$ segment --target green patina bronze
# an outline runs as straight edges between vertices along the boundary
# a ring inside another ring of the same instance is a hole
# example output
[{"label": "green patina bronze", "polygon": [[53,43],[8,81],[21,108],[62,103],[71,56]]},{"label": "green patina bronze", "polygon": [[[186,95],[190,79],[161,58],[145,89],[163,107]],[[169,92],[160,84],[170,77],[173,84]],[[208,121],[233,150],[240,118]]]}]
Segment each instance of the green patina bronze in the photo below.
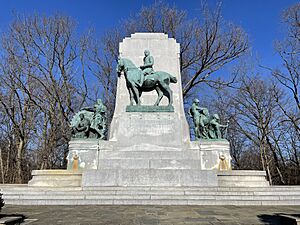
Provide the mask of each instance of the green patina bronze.
[{"label": "green patina bronze", "polygon": [[71,121],[72,137],[75,138],[95,138],[104,139],[106,134],[107,129],[106,116],[107,107],[103,104],[101,99],[98,99],[96,103],[93,107],[87,107],[80,109],[80,111],[75,114]]},{"label": "green patina bronze", "polygon": [[[225,125],[220,124],[220,119],[218,115],[219,114],[214,114],[212,118],[209,123],[209,135],[210,139],[222,139],[227,130],[228,125],[229,124]],[[224,128],[224,134],[221,133],[221,128]]]},{"label": "green patina bronze", "polygon": [[[124,58],[119,58],[118,60],[117,71],[119,75],[123,72],[125,76],[126,82],[126,86],[128,90],[130,97],[130,106],[134,105],[134,103],[137,105],[141,105],[140,98],[143,92],[147,92],[151,91],[156,90],[158,96],[157,100],[153,106],[158,106],[163,96],[167,97],[169,102],[168,107],[172,106],[173,102],[173,93],[169,86],[170,83],[177,83],[177,78],[168,73],[161,71],[154,72],[152,67],[154,62],[153,58],[148,50],[145,50],[144,65],[139,68],[135,66],[131,60]],[[140,109],[145,110],[146,108],[141,107]],[[156,111],[160,111],[158,107]]]},{"label": "green patina bronze", "polygon": [[214,114],[212,117],[210,116],[207,108],[201,108],[199,105],[199,101],[198,99],[194,99],[194,100],[191,107],[189,111],[189,115],[193,118],[194,126],[194,131],[196,140],[203,139],[211,139],[216,140],[223,139],[227,131],[228,124],[224,125],[220,124],[220,119],[218,115],[219,114]]},{"label": "green patina bronze", "polygon": [[145,76],[149,75],[154,73],[153,67],[154,63],[154,59],[153,56],[150,55],[150,51],[146,49],[144,52],[144,56],[145,55],[143,59],[144,65],[140,66],[140,70],[141,69],[143,73],[142,72],[141,77],[139,85],[141,88],[143,85],[143,83],[145,79]]}]

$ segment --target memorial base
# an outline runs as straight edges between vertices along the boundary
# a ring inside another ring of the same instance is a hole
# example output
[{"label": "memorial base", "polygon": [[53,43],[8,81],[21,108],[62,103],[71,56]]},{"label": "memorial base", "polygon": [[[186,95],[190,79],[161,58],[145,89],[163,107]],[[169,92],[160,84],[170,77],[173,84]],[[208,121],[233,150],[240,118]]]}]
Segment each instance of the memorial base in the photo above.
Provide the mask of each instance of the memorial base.
[{"label": "memorial base", "polygon": [[181,186],[186,187],[210,187],[217,186],[218,184],[216,171],[208,170],[186,169],[105,169],[101,170],[92,170],[84,171],[82,179],[82,187],[87,187],[124,186],[136,186],[159,187],[177,187]]}]

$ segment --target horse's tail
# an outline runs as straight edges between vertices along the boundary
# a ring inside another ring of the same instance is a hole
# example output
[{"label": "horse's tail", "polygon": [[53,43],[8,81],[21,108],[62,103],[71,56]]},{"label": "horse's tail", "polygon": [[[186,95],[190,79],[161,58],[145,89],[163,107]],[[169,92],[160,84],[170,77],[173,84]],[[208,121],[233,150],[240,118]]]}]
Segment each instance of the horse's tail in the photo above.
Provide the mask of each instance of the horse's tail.
[{"label": "horse's tail", "polygon": [[177,78],[174,76],[170,75],[170,82],[173,83],[177,83]]}]

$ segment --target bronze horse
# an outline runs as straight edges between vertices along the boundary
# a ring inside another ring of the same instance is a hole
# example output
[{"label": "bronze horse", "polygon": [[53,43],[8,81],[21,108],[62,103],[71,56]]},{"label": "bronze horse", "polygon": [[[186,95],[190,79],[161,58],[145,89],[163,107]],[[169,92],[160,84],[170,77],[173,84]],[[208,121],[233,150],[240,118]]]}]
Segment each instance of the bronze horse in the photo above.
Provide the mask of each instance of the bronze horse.
[{"label": "bronze horse", "polygon": [[134,105],[134,101],[137,105],[141,104],[140,98],[143,92],[147,92],[151,91],[156,90],[158,96],[157,100],[154,105],[158,106],[163,96],[167,96],[169,103],[170,107],[173,103],[173,93],[169,86],[170,83],[177,83],[177,78],[166,72],[158,71],[152,74],[146,76],[142,86],[139,85],[139,83],[141,76],[144,76],[142,70],[134,65],[134,64],[131,60],[124,58],[119,58],[118,60],[117,71],[119,75],[123,71],[125,76],[127,89],[128,89],[130,97],[130,105]]}]

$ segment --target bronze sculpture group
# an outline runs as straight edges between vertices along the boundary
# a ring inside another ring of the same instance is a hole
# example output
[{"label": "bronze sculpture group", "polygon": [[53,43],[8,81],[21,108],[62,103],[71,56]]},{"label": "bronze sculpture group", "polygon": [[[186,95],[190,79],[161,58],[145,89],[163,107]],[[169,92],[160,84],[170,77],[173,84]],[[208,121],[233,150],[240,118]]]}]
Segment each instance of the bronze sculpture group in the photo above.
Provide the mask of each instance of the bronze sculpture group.
[{"label": "bronze sculpture group", "polygon": [[93,107],[88,107],[82,108],[79,112],[75,114],[71,122],[72,136],[74,138],[95,138],[104,139],[106,134],[107,129],[106,118],[106,112],[107,110],[105,105],[103,104],[101,99],[98,99],[96,103]]},{"label": "bronze sculpture group", "polygon": [[[143,92],[155,90],[157,91],[158,97],[154,105],[154,106],[158,106],[163,96],[167,97],[169,101],[169,106],[172,106],[173,100],[172,91],[169,86],[170,83],[177,83],[177,78],[166,72],[160,71],[155,72],[153,69],[154,59],[149,50],[144,50],[144,60],[143,58],[144,66],[136,67],[131,60],[124,58],[119,58],[118,60],[117,71],[119,75],[123,72],[126,80],[126,84],[130,97],[130,103],[131,107],[134,103],[139,106],[141,103],[140,98]],[[72,138],[95,138],[104,139],[107,131],[106,116],[106,106],[102,103],[101,99],[98,99],[96,104],[92,107],[81,108],[79,112],[75,114],[71,122],[72,134]],[[224,125],[220,124],[220,119],[217,113],[210,116],[207,108],[200,108],[198,99],[195,98],[189,111],[189,115],[193,118],[194,126],[194,132],[196,140],[203,139],[220,139],[224,138],[228,125]]]},{"label": "bronze sculpture group", "polygon": [[[220,124],[220,119],[218,115],[219,114],[213,114],[212,118],[211,116],[210,116],[207,108],[201,108],[199,105],[199,101],[198,99],[194,99],[194,100],[191,107],[189,111],[190,116],[193,118],[194,126],[194,131],[195,137],[197,140],[202,139],[220,139],[224,138],[228,125],[229,124],[225,125]],[[223,130],[223,135],[222,132],[222,128]]]}]

